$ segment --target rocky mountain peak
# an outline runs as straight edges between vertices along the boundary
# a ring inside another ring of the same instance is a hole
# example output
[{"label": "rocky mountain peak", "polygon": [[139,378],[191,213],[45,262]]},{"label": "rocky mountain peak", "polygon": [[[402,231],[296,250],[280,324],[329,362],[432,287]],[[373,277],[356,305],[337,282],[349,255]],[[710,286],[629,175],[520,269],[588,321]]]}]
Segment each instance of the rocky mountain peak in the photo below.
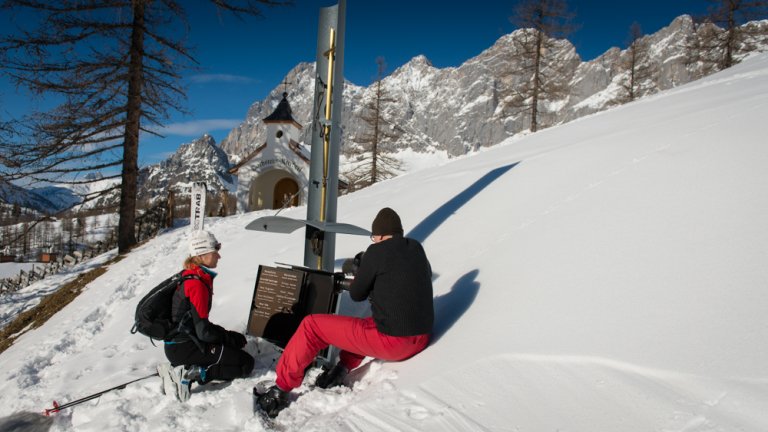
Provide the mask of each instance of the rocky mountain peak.
[{"label": "rocky mountain peak", "polygon": [[432,62],[424,55],[417,55],[404,65],[411,68],[420,69],[424,69],[433,68]]},{"label": "rocky mountain peak", "polygon": [[[417,56],[395,70],[382,81],[389,95],[397,101],[387,107],[388,119],[404,132],[396,141],[380,143],[381,148],[394,152],[407,148],[422,152],[443,151],[454,157],[484,146],[492,146],[528,128],[528,120],[523,112],[502,113],[501,109],[504,80],[520,81],[527,78],[520,76],[508,76],[508,71],[521,70],[520,58],[515,54],[518,41],[529,33],[531,29],[520,29],[501,37],[489,48],[457,67],[435,68],[424,55]],[[583,62],[569,40],[556,40],[551,51],[556,57],[556,62],[564,66],[561,78],[570,91],[563,99],[542,101],[542,106],[551,108],[542,111],[540,120],[543,127],[556,125],[624,103],[626,96],[621,92],[627,76],[625,63],[628,51],[613,47],[597,58]],[[641,84],[642,96],[680,85],[702,76],[702,65],[690,64],[686,59],[689,42],[697,37],[691,16],[683,15],[672,21],[669,26],[642,38],[647,42],[649,55],[645,65],[655,69]],[[262,122],[280,99],[283,89],[279,84],[265,100],[254,103],[243,123],[232,131],[220,145],[230,156],[230,161],[237,161],[265,141],[266,129]],[[303,62],[288,73],[289,99],[295,119],[304,126],[301,139],[307,143],[311,127],[311,110],[314,86],[314,64]],[[347,154],[357,146],[355,138],[363,135],[366,127],[361,118],[365,102],[370,98],[372,87],[359,87],[347,81],[344,92],[342,152]]]},{"label": "rocky mountain peak", "polygon": [[183,145],[169,158],[156,165],[150,166],[142,169],[139,174],[139,185],[140,197],[147,197],[166,196],[170,187],[177,192],[185,193],[194,182],[205,182],[209,191],[216,192],[223,190],[233,190],[235,186],[234,179],[228,171],[230,167],[227,154],[217,145],[215,139],[207,133],[203,136]]},{"label": "rocky mountain peak", "polygon": [[[494,145],[513,135],[527,131],[526,112],[506,113],[501,110],[504,86],[527,79],[523,76],[510,76],[509,71],[522,70],[517,50],[518,42],[532,30],[520,29],[501,37],[490,47],[457,67],[437,68],[423,55],[416,56],[383,79],[382,83],[389,96],[396,101],[385,106],[386,118],[402,132],[397,139],[380,142],[378,147],[394,154],[405,148],[420,152],[444,152],[451,156],[459,156],[482,147]],[[167,160],[141,170],[139,176],[140,198],[166,196],[169,186],[182,191],[196,181],[205,181],[211,191],[235,188],[235,179],[227,172],[230,167],[266,141],[266,127],[263,120],[273,112],[285,91],[295,120],[303,126],[299,140],[309,144],[315,81],[315,62],[298,63],[286,74],[288,87],[278,84],[266,98],[251,105],[243,122],[231,131],[219,147],[212,136],[206,134],[182,146]],[[553,126],[624,103],[628,51],[613,47],[595,59],[583,62],[569,40],[556,40],[550,52],[558,64],[565,65],[560,76],[570,91],[560,100],[542,100],[540,120],[544,127]],[[690,16],[682,15],[660,30],[641,39],[647,47],[648,55],[641,66],[654,70],[639,85],[641,97],[689,82],[704,75],[704,66],[689,61],[688,48],[700,37]],[[355,140],[366,134],[367,126],[361,118],[365,104],[373,95],[373,85],[362,87],[347,81],[344,86],[342,117],[342,153],[349,157],[359,145]],[[768,49],[768,20],[748,22],[749,33],[763,35],[752,42],[752,49]],[[43,200],[37,208],[50,207],[43,196],[52,197],[49,190],[26,201]],[[0,189],[0,201],[7,201],[8,192]]]}]

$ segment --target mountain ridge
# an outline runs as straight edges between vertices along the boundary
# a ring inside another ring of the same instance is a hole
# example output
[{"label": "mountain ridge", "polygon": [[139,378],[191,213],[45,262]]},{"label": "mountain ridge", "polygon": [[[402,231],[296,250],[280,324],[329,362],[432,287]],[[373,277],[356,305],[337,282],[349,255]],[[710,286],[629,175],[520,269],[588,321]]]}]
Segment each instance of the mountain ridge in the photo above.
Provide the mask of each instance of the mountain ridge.
[{"label": "mountain ridge", "polygon": [[[382,85],[396,101],[385,108],[384,113],[402,132],[397,140],[382,139],[379,148],[385,152],[396,154],[407,149],[419,153],[444,152],[450,158],[495,145],[514,135],[526,133],[529,119],[523,114],[507,115],[501,110],[503,81],[521,78],[504,76],[504,71],[516,68],[513,45],[528,30],[520,29],[496,39],[493,45],[456,67],[436,68],[426,56],[419,54],[382,79]],[[207,134],[180,146],[174,154],[162,162],[142,168],[139,177],[140,196],[150,200],[166,195],[171,184],[182,190],[193,181],[206,181],[211,191],[234,190],[236,182],[227,170],[266,141],[266,128],[262,120],[270,114],[281,99],[284,88],[279,84],[262,100],[257,100],[250,106],[242,123],[236,127],[218,144]],[[571,41],[560,39],[554,43],[566,68],[569,92],[565,98],[547,102],[548,110],[541,111],[540,120],[545,126],[559,125],[625,103],[623,84],[628,50],[612,47],[593,60],[582,61]],[[703,64],[691,64],[686,58],[687,47],[699,37],[691,16],[681,15],[665,27],[642,38],[651,54],[645,66],[653,66],[657,71],[638,85],[639,97],[648,96],[704,76]],[[299,141],[309,144],[312,131],[311,119],[315,80],[314,63],[301,62],[288,72],[283,82],[290,82],[289,99],[294,117],[303,127]],[[342,156],[350,158],[360,146],[355,139],[364,135],[367,127],[360,118],[365,104],[372,96],[374,83],[366,87],[345,81],[342,114]],[[750,22],[742,26],[759,28],[762,35],[768,34],[768,20]],[[46,196],[24,201],[36,203],[40,211],[46,212]],[[768,48],[768,37],[763,36],[758,45],[760,49]]]},{"label": "mountain ridge", "polygon": [[[385,151],[394,152],[406,148],[421,152],[432,151],[445,151],[451,156],[459,156],[483,147],[492,146],[517,133],[524,132],[528,125],[524,115],[505,116],[500,113],[502,71],[517,67],[514,59],[509,58],[514,43],[527,30],[521,29],[502,36],[490,47],[456,67],[435,68],[426,56],[419,55],[397,68],[382,80],[383,87],[398,101],[385,113],[405,131],[396,143],[385,140],[380,145]],[[622,104],[620,87],[624,71],[621,64],[626,61],[627,51],[614,47],[591,61],[582,61],[572,43],[566,39],[559,39],[556,45],[561,54],[560,61],[568,64],[569,94],[564,100],[547,101],[554,109],[542,112],[542,121],[549,126],[559,124]],[[649,95],[703,77],[703,64],[689,64],[685,57],[687,46],[700,37],[690,16],[682,15],[663,28],[641,39],[649,46],[649,60],[659,71],[640,85],[640,96]],[[260,120],[267,116],[282,95],[282,88],[278,85],[266,98],[251,105],[243,123],[232,130],[219,144],[230,157],[230,161],[238,161],[265,140],[266,129]],[[289,89],[289,98],[296,120],[304,126],[302,137],[306,143],[311,127],[311,109],[314,85],[314,68],[312,63],[300,63],[284,77],[295,85]],[[363,87],[346,81],[344,91],[342,154],[349,154],[356,148],[355,137],[360,136],[366,127],[359,117],[365,101],[371,97],[373,86]],[[759,26],[764,34],[768,33],[768,21],[755,21],[744,26]],[[764,49],[768,44],[764,35],[759,44]],[[588,98],[593,103],[583,104]]]}]

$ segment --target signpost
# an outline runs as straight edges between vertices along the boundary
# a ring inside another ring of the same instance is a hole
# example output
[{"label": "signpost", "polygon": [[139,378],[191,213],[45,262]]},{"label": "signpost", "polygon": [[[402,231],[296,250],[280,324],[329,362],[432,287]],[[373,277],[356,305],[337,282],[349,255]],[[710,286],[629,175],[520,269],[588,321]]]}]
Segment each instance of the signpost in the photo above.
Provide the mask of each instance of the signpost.
[{"label": "signpost", "polygon": [[[248,333],[268,340],[283,348],[294,333],[303,317],[313,313],[337,313],[341,287],[345,282],[343,274],[334,274],[336,233],[370,236],[368,230],[349,224],[336,222],[338,188],[339,158],[342,132],[341,125],[344,76],[343,71],[346,0],[341,0],[337,5],[320,9],[316,59],[314,100],[311,135],[311,150],[306,221],[276,215],[258,218],[247,225],[245,229],[279,233],[289,233],[305,227],[304,266],[272,267],[260,266],[255,285],[248,326]],[[328,363],[329,355],[327,351],[320,356]]]},{"label": "signpost", "polygon": [[[342,0],[338,5],[321,9],[319,23],[317,44],[315,86],[311,150],[307,220],[321,222],[336,222],[339,160],[341,137],[341,118],[344,77],[343,72],[346,1]],[[335,233],[319,230],[309,224],[306,228],[304,266],[329,271],[333,270],[335,247]]]},{"label": "signpost", "polygon": [[192,231],[202,230],[204,226],[206,195],[206,182],[195,182],[192,187],[190,209],[190,226]]},{"label": "signpost", "polygon": [[245,229],[272,232],[288,233],[305,226],[304,267],[329,272],[334,270],[335,250],[335,233],[342,233],[368,236],[371,232],[353,225],[336,222],[338,187],[339,159],[342,132],[341,125],[343,88],[344,78],[343,71],[346,0],[341,0],[337,5],[320,9],[315,74],[315,86],[311,135],[311,152],[306,221],[277,216],[270,216],[257,219],[247,225]]}]

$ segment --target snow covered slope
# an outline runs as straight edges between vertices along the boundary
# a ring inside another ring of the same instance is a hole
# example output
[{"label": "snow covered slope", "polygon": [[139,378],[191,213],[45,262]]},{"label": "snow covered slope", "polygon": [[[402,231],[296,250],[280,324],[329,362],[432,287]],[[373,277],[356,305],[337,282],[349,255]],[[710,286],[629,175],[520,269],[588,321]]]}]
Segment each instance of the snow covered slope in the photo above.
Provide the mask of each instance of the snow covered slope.
[{"label": "snow covered slope", "polygon": [[[352,375],[353,389],[305,393],[277,418],[279,428],[295,431],[768,431],[768,289],[768,147],[765,140],[768,115],[768,55],[762,53],[727,71],[665,93],[557,127],[440,166],[405,175],[342,198],[338,207],[339,221],[367,226],[382,205],[399,211],[408,235],[423,241],[435,272],[435,335],[431,346],[413,359],[399,363],[370,362]],[[23,411],[41,411],[54,398],[64,402],[151,373],[164,356],[144,338],[128,334],[135,304],[145,292],[179,266],[186,250],[187,228],[167,232],[116,263],[75,301],[40,329],[27,334],[0,357],[0,418]],[[252,340],[248,347],[260,360],[251,378],[194,390],[190,401],[184,405],[161,395],[159,379],[146,380],[56,415],[52,430],[103,431],[262,430],[266,427],[252,412],[251,387],[259,380],[274,377],[271,354]],[[211,321],[244,331],[258,265],[276,262],[302,263],[303,232],[283,235],[246,231],[242,228],[260,214],[250,213],[211,221],[210,228],[224,244]],[[369,245],[367,239],[349,236],[337,239],[337,257],[351,256]],[[306,209],[297,207],[280,214],[303,219]]]}]

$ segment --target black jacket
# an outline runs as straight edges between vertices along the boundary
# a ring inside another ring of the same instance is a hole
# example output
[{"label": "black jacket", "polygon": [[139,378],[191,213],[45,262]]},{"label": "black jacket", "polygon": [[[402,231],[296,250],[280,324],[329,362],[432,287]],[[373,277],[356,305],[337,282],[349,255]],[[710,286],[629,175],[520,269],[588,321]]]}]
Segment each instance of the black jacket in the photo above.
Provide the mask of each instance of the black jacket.
[{"label": "black jacket", "polygon": [[420,243],[416,240],[397,235],[392,238],[370,246],[362,257],[362,261],[349,290],[351,298],[356,301],[370,300],[372,307],[372,315],[378,330],[382,333],[393,336],[412,336],[431,333],[434,320],[432,278],[431,266]]}]

